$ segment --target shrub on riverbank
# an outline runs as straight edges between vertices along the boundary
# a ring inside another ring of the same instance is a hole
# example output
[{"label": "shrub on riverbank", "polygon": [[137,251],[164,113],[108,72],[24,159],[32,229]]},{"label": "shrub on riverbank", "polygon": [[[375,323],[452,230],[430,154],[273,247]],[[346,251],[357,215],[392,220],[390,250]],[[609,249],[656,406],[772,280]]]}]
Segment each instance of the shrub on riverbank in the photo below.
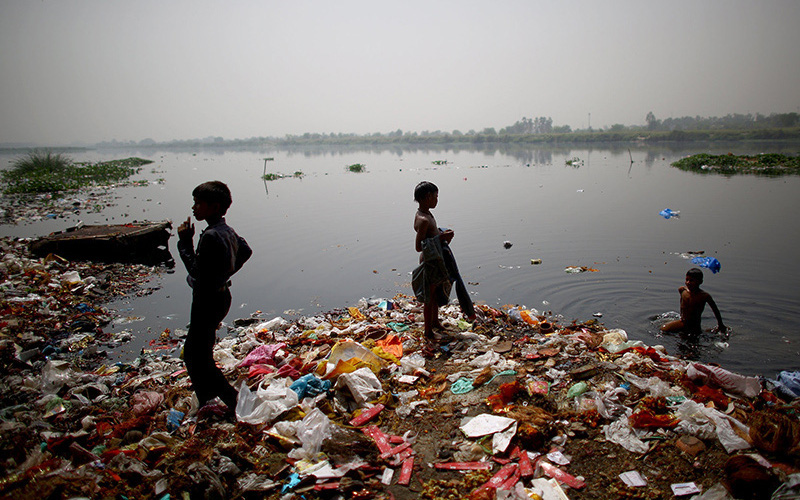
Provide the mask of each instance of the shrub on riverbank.
[{"label": "shrub on riverbank", "polygon": [[120,182],[139,172],[142,166],[153,161],[134,157],[97,163],[75,163],[67,156],[46,151],[32,151],[26,156],[13,161],[11,169],[0,172],[0,183],[2,183],[2,191],[6,194],[56,193],[63,191],[72,190],[88,186]]},{"label": "shrub on riverbank", "polygon": [[800,175],[800,156],[790,156],[773,153],[766,153],[753,156],[728,154],[722,155],[697,154],[681,159],[671,164],[682,170],[704,173],[709,173],[713,172],[731,175],[736,174],[750,174],[774,176],[783,175]]}]

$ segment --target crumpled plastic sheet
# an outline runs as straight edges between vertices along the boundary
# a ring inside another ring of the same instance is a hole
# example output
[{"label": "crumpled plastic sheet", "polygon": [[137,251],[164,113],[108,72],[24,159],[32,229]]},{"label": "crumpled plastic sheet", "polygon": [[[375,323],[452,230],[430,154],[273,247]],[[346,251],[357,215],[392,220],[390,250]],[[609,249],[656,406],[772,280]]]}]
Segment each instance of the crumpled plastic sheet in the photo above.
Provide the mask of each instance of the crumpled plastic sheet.
[{"label": "crumpled plastic sheet", "polygon": [[719,260],[713,257],[707,257],[700,256],[692,258],[691,263],[707,268],[712,271],[713,274],[715,274],[721,270],[721,264]]},{"label": "crumpled plastic sheet", "polygon": [[632,384],[642,390],[648,390],[651,396],[656,397],[671,397],[682,396],[684,395],[684,391],[676,387],[672,387],[669,383],[657,377],[650,377],[646,379],[635,375],[631,373],[626,373],[625,378]]},{"label": "crumpled plastic sheet", "polygon": [[319,409],[315,408],[304,417],[297,427],[296,432],[296,436],[303,446],[291,450],[288,454],[289,458],[313,460],[321,449],[323,441],[331,436],[331,430],[332,424],[328,417]]},{"label": "crumpled plastic sheet", "polygon": [[163,394],[153,391],[139,391],[131,397],[130,402],[134,414],[141,415],[153,413],[164,400]]},{"label": "crumpled plastic sheet", "polygon": [[676,427],[677,431],[694,435],[702,439],[710,439],[710,427],[713,426],[715,435],[727,453],[749,448],[752,446],[736,432],[732,426],[736,426],[743,435],[749,435],[749,428],[737,420],[715,409],[706,407],[692,400],[687,400],[680,405],[674,413],[681,420]]},{"label": "crumpled plastic sheet", "polygon": [[314,397],[331,389],[331,382],[328,380],[323,381],[312,374],[307,374],[297,379],[290,387],[293,390],[297,393],[298,399],[302,400],[306,397]]},{"label": "crumpled plastic sheet", "polygon": [[776,390],[780,393],[787,396],[791,399],[800,397],[800,371],[781,371],[778,375],[777,379],[773,380],[771,379],[768,381],[774,385]]},{"label": "crumpled plastic sheet", "polygon": [[800,473],[797,473],[788,475],[786,482],[774,491],[770,500],[795,500],[800,497]]},{"label": "crumpled plastic sheet", "polygon": [[240,367],[247,367],[254,364],[266,364],[276,366],[277,364],[275,358],[276,354],[282,349],[286,347],[286,343],[279,343],[277,344],[261,345],[252,350],[238,365]]},{"label": "crumpled plastic sheet", "polygon": [[80,374],[74,372],[67,361],[53,360],[48,360],[42,370],[41,377],[41,389],[44,394],[56,394],[64,385],[73,386],[80,380]]},{"label": "crumpled plastic sheet", "polygon": [[627,418],[632,414],[632,410],[628,409],[624,415],[617,420],[610,424],[603,426],[603,431],[606,439],[621,446],[629,451],[635,453],[644,454],[649,450],[649,446],[643,441],[637,437],[636,432],[631,426]]},{"label": "crumpled plastic sheet", "polygon": [[703,363],[692,363],[687,366],[686,375],[689,379],[693,380],[711,381],[718,386],[729,393],[750,398],[757,396],[761,391],[761,381],[756,377],[749,377],[733,373],[720,367],[702,364]]},{"label": "crumpled plastic sheet", "polygon": [[237,420],[247,423],[257,425],[269,423],[281,414],[299,403],[297,393],[286,384],[286,379],[276,379],[266,389],[260,384],[256,391],[251,391],[245,382],[240,385],[236,409]]},{"label": "crumpled plastic sheet", "polygon": [[193,462],[187,469],[188,476],[199,486],[203,489],[202,498],[227,498],[228,496],[225,488],[219,476],[208,467],[201,462]]},{"label": "crumpled plastic sheet", "polygon": [[350,392],[358,405],[362,406],[380,396],[383,392],[382,384],[369,367],[363,367],[350,373],[343,373],[338,378],[335,387],[339,389],[346,387]]}]

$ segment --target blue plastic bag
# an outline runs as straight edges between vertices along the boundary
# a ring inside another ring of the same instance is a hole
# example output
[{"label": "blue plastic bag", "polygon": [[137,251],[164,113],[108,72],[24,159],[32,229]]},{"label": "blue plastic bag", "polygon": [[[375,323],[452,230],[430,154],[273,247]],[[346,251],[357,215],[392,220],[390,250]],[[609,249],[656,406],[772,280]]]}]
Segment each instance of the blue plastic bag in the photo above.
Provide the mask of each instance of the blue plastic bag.
[{"label": "blue plastic bag", "polygon": [[709,269],[715,274],[720,271],[721,267],[721,263],[716,258],[712,257],[694,257],[691,261],[692,263]]},{"label": "blue plastic bag", "polygon": [[184,412],[179,411],[171,408],[167,416],[167,428],[169,432],[171,432],[179,428],[181,424],[182,420],[184,416]]},{"label": "blue plastic bag", "polygon": [[290,389],[297,393],[298,400],[301,400],[307,396],[314,397],[323,392],[330,390],[331,386],[331,382],[328,380],[323,381],[312,374],[307,374],[296,380],[290,387]]},{"label": "blue plastic bag", "polygon": [[679,218],[680,211],[674,211],[668,208],[659,212],[659,216],[660,215],[666,219],[669,219],[673,217],[678,218]]}]

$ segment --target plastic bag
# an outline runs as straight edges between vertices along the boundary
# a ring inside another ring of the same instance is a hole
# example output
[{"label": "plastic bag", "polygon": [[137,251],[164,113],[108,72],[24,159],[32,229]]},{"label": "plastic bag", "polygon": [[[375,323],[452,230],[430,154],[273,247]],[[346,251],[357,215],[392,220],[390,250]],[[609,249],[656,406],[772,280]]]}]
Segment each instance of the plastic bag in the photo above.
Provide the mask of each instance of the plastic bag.
[{"label": "plastic bag", "polygon": [[281,380],[277,380],[265,389],[260,385],[254,393],[244,382],[240,388],[236,408],[236,416],[239,421],[255,425],[269,423],[287,410],[297,405],[299,401],[296,393]]},{"label": "plastic bag", "polygon": [[283,348],[286,347],[286,343],[277,343],[279,344],[261,345],[255,348],[240,362],[238,366],[245,367],[256,364],[268,364],[273,366],[277,365],[275,358],[276,354]]},{"label": "plastic bag", "polygon": [[42,370],[41,379],[41,389],[44,394],[56,394],[64,385],[73,386],[79,379],[80,375],[75,373],[71,368],[70,364],[66,361],[48,360]]},{"label": "plastic bag", "polygon": [[750,398],[757,396],[761,391],[761,385],[760,380],[756,377],[748,377],[731,372],[716,366],[712,366],[699,363],[692,363],[687,368],[686,375],[689,379],[694,380],[711,381],[721,388],[729,393]]},{"label": "plastic bag", "polygon": [[403,374],[421,375],[426,376],[431,375],[428,371],[424,369],[425,363],[425,358],[419,353],[414,353],[404,357],[400,361]]},{"label": "plastic bag", "polygon": [[628,416],[633,413],[629,408],[624,415],[613,423],[603,427],[604,434],[606,439],[619,445],[631,452],[643,454],[649,450],[649,446],[636,436],[635,432],[629,423]]},{"label": "plastic bag", "polygon": [[781,371],[778,376],[777,380],[770,380],[776,387],[780,394],[785,395],[792,399],[800,397],[800,372],[796,371]]},{"label": "plastic bag", "polygon": [[288,454],[290,458],[311,460],[318,454],[321,449],[323,441],[331,436],[331,431],[332,423],[324,413],[317,408],[315,408],[305,416],[297,427],[296,437],[302,443],[302,447],[291,450]]},{"label": "plastic bag", "polygon": [[331,350],[328,363],[335,365],[340,361],[350,361],[354,359],[363,363],[369,367],[372,372],[377,374],[380,370],[383,363],[381,359],[371,351],[355,341],[344,341],[336,344]]},{"label": "plastic bag", "polygon": [[133,413],[137,415],[142,415],[151,413],[163,402],[164,398],[162,394],[154,391],[140,391],[133,395],[130,400],[130,405],[131,403]]},{"label": "plastic bag", "polygon": [[649,391],[650,395],[654,397],[663,397],[682,396],[683,394],[681,390],[676,388],[672,388],[669,383],[657,377],[650,377],[646,379],[637,376],[627,372],[624,377],[634,385],[640,389]]},{"label": "plastic bag", "polygon": [[712,271],[713,274],[715,274],[721,270],[721,264],[719,260],[713,257],[703,257],[700,256],[692,258],[691,263],[707,268]]},{"label": "plastic bag", "polygon": [[346,373],[339,376],[336,385],[337,388],[347,387],[358,405],[363,406],[368,402],[374,400],[383,393],[381,382],[369,368],[363,367],[351,373]]},{"label": "plastic bag", "polygon": [[469,365],[475,368],[482,368],[490,366],[495,366],[500,362],[501,358],[500,354],[499,354],[493,350],[490,350],[482,355],[478,356],[468,363]]},{"label": "plastic bag", "polygon": [[[740,435],[749,436],[749,428],[737,420],[712,408],[708,408],[692,400],[687,400],[681,404],[675,412],[677,417],[681,420],[675,430],[691,432],[695,426],[706,435],[708,431],[707,421],[713,424],[717,438],[728,454],[738,450],[750,448],[751,444]],[[706,436],[694,434],[701,438],[708,438]]]},{"label": "plastic bag", "polygon": [[229,370],[234,368],[238,365],[239,361],[233,354],[231,348],[227,347],[223,348],[218,347],[214,350],[213,355],[214,361],[218,363],[223,370]]},{"label": "plastic bag", "polygon": [[293,390],[297,393],[299,401],[307,397],[314,397],[324,392],[328,391],[331,387],[331,382],[328,380],[323,381],[311,374],[307,374],[297,379],[290,387]]}]

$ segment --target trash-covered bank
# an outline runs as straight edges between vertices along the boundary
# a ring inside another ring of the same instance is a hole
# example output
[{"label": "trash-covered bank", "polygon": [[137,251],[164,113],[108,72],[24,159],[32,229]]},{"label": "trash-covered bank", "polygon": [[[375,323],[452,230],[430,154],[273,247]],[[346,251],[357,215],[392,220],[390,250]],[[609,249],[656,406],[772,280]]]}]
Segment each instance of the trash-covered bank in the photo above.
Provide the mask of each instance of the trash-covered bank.
[{"label": "trash-covered bank", "polygon": [[21,242],[2,241],[2,306],[0,432],[0,495],[9,498],[426,498],[522,499],[641,498],[794,498],[798,491],[797,454],[800,431],[794,396],[800,395],[800,376],[785,371],[774,381],[741,376],[718,367],[674,358],[657,346],[647,346],[594,320],[570,323],[555,315],[517,307],[495,308],[479,306],[480,320],[468,324],[454,305],[441,309],[447,337],[435,358],[422,357],[422,307],[408,296],[363,301],[342,309],[302,318],[241,318],[217,344],[214,357],[240,391],[235,421],[225,419],[222,406],[197,410],[182,361],[158,345],[177,347],[181,341],[166,331],[153,340],[155,348],[130,363],[114,363],[103,357],[104,339],[102,328],[114,315],[101,304],[123,293],[144,293],[151,267],[78,264],[56,258],[32,259]]}]

